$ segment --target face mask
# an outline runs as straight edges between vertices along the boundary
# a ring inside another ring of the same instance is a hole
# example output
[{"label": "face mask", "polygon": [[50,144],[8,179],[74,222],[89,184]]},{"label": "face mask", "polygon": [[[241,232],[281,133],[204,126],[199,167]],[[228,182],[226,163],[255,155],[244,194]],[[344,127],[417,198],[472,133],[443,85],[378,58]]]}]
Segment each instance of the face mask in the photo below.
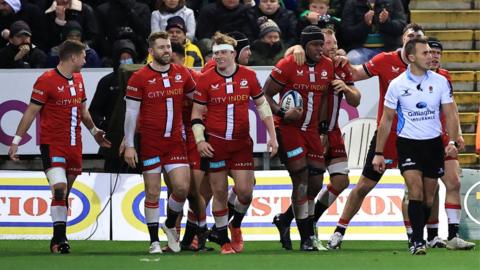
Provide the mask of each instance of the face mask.
[{"label": "face mask", "polygon": [[126,59],[122,59],[118,62],[121,64],[134,64],[133,60],[132,58],[128,58]]}]

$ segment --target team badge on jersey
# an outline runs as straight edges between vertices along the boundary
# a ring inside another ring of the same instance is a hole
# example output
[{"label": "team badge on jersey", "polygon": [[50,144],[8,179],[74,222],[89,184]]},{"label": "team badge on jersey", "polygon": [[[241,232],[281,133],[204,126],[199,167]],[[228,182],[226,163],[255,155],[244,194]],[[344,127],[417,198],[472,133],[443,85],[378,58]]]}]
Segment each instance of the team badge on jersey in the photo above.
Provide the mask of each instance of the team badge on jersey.
[{"label": "team badge on jersey", "polygon": [[248,81],[246,79],[242,79],[240,83],[240,88],[248,88]]},{"label": "team badge on jersey", "polygon": [[328,73],[326,70],[322,70],[321,75],[321,79],[327,79]]},{"label": "team badge on jersey", "polygon": [[175,79],[176,82],[181,82],[182,78],[181,74],[176,74]]}]

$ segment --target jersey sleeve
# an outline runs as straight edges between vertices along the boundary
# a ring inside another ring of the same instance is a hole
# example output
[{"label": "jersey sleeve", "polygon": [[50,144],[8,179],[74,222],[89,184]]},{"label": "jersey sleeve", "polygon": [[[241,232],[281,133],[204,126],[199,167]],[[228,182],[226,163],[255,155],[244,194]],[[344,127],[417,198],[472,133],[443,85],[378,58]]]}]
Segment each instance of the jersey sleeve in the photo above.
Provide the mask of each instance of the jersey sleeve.
[{"label": "jersey sleeve", "polygon": [[30,102],[31,102],[38,105],[42,105],[46,103],[48,99],[48,93],[49,95],[48,88],[49,90],[48,80],[46,80],[45,76],[42,76],[38,78],[33,87],[31,98]]},{"label": "jersey sleeve", "polygon": [[345,82],[346,85],[354,85],[353,77],[352,73],[349,68],[348,65],[344,65],[342,68],[342,75],[343,75],[341,79]]},{"label": "jersey sleeve", "polygon": [[396,110],[398,105],[398,95],[397,88],[395,83],[391,83],[388,88],[386,95],[385,94],[384,106],[388,107],[388,108]]},{"label": "jersey sleeve", "polygon": [[370,60],[362,65],[364,70],[370,78],[371,77],[376,76],[380,74],[382,67],[382,63],[386,60],[383,58],[385,58],[383,53],[380,53],[375,56]]},{"label": "jersey sleeve", "polygon": [[203,75],[199,77],[199,80],[194,93],[193,100],[196,103],[203,105],[207,105],[208,97],[208,83],[205,82],[206,78],[205,74],[201,74]]},{"label": "jersey sleeve", "polygon": [[289,74],[290,66],[290,62],[287,60],[290,58],[282,58],[272,69],[272,71],[270,75],[270,78],[274,80],[276,82],[281,85],[286,85],[288,82],[290,77]]},{"label": "jersey sleeve", "polygon": [[126,91],[126,98],[129,99],[137,101],[142,101],[143,88],[143,84],[140,76],[136,73],[134,73],[130,78],[128,81]]},{"label": "jersey sleeve", "polygon": [[186,69],[185,68],[186,83],[185,81],[184,89],[185,93],[190,93],[194,91],[196,86],[195,80],[193,78],[192,74]]},{"label": "jersey sleeve", "polygon": [[263,93],[262,88],[256,75],[253,71],[249,79],[250,91],[250,95],[254,100],[259,98],[263,96]]},{"label": "jersey sleeve", "polygon": [[453,91],[452,87],[450,83],[447,79],[445,79],[443,84],[441,96],[441,104],[445,104],[452,103],[454,102],[453,95]]}]

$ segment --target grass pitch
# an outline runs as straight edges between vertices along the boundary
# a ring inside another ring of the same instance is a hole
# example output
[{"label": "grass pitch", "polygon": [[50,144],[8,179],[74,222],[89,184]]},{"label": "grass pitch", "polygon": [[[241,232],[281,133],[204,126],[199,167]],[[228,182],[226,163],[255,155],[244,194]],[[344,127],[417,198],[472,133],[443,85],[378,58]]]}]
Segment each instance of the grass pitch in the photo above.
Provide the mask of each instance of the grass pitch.
[{"label": "grass pitch", "polygon": [[[71,241],[72,253],[65,255],[49,254],[49,241],[19,240],[0,240],[0,263],[1,269],[63,269],[70,270],[79,269],[86,270],[100,269],[104,270],[131,269],[167,269],[176,270],[191,269],[226,270],[239,269],[243,270],[258,269],[264,270],[273,269],[287,269],[291,270],[318,269],[336,270],[341,269],[369,269],[401,270],[426,269],[436,270],[443,269],[456,270],[463,269],[480,270],[480,250],[462,251],[449,251],[445,249],[429,249],[426,256],[413,256],[408,253],[406,241],[345,241],[342,245],[342,251],[326,251],[311,253],[306,253],[298,251],[285,251],[280,248],[280,244],[274,241],[250,242],[245,242],[245,250],[242,254],[226,255],[220,255],[218,245],[207,243],[217,250],[203,253],[183,252],[175,254],[148,255],[148,242],[94,241]],[[298,248],[299,242],[294,242],[294,248]],[[480,241],[476,241],[478,247]]]}]

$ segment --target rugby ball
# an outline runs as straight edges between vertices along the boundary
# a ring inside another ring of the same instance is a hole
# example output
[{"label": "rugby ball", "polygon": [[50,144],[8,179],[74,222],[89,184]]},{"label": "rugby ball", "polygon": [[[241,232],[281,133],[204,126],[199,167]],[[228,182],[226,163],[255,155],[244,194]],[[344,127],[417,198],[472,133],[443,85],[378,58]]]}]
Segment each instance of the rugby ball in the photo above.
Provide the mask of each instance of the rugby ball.
[{"label": "rugby ball", "polygon": [[287,111],[292,108],[301,107],[303,107],[303,100],[301,94],[294,90],[288,90],[283,96],[280,102],[280,106]]}]

